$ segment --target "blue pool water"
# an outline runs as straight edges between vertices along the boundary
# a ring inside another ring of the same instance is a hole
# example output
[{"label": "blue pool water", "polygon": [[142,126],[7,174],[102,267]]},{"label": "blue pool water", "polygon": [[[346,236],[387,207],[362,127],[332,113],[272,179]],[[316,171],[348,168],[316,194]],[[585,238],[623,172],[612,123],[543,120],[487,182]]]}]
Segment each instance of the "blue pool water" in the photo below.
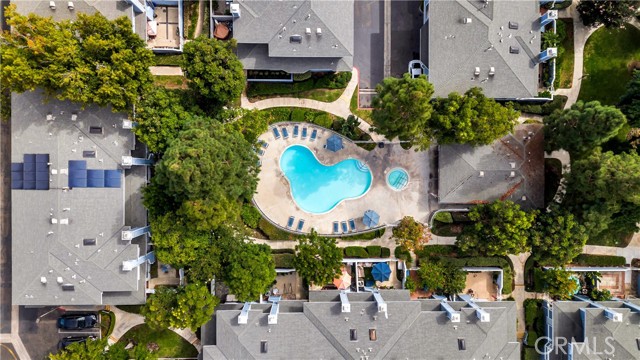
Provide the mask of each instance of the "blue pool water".
[{"label": "blue pool water", "polygon": [[280,157],[280,166],[290,184],[293,198],[297,205],[306,212],[318,214],[329,212],[343,200],[355,198],[362,196],[369,190],[372,180],[372,175],[368,168],[357,160],[353,159],[347,159],[331,166],[326,166],[320,163],[310,149],[301,145],[294,145],[287,148]]},{"label": "blue pool water", "polygon": [[400,168],[396,168],[390,172],[387,176],[387,184],[395,190],[402,190],[408,183],[409,179],[409,175],[405,170]]}]

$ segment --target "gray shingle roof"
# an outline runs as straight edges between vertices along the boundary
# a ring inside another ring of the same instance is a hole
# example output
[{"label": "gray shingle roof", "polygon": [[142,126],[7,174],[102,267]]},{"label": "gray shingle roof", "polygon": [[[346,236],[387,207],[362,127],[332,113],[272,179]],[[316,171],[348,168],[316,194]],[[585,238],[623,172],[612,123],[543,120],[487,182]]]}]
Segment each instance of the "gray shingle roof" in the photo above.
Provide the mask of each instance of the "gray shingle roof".
[{"label": "gray shingle roof", "polygon": [[[335,1],[319,0],[270,1],[268,0],[247,0],[239,2],[241,15],[233,21],[233,36],[241,47],[251,45],[243,50],[239,49],[239,56],[247,69],[274,69],[295,72],[302,72],[314,69],[323,70],[334,70],[339,64],[341,58],[349,58],[345,61],[351,66],[354,46],[354,30],[353,26],[354,12],[354,0],[341,0]],[[286,69],[289,63],[295,63],[304,59],[295,69],[299,69],[304,65],[304,71],[291,71]],[[290,40],[290,36],[299,36],[299,42]],[[254,59],[244,62],[245,58]],[[319,61],[315,59],[324,59],[327,61]],[[322,34],[316,33],[318,28]],[[265,45],[255,47],[253,45]]]},{"label": "gray shingle roof", "polygon": [[439,185],[438,194],[440,203],[447,204],[469,204],[497,200],[495,199],[511,200],[519,204],[524,208],[540,208],[544,206],[544,158],[542,125],[537,124],[517,125],[513,133],[504,137],[487,146],[473,147],[469,145],[441,145],[439,151]]},{"label": "gray shingle roof", "polygon": [[[111,112],[110,108],[100,108],[94,105],[81,106],[67,101],[50,100],[44,104],[42,90],[12,95],[12,162],[22,162],[24,154],[50,154],[49,190],[12,190],[12,228],[13,304],[28,305],[89,305],[106,303],[103,295],[113,292],[112,304],[144,302],[144,265],[128,272],[120,270],[124,261],[136,259],[146,252],[146,237],[141,237],[130,243],[121,241],[121,232],[126,225],[146,225],[146,216],[136,216],[136,223],[126,223],[127,213],[135,210],[144,214],[140,199],[140,188],[145,182],[145,172],[131,169],[124,172],[120,188],[75,188],[64,191],[63,187],[68,187],[68,175],[61,174],[61,170],[69,167],[69,160],[85,160],[89,169],[118,170],[123,155],[130,155],[135,145],[134,133],[121,127],[122,120],[126,115]],[[74,285],[74,291],[64,291],[56,281],[61,276],[64,283]],[[103,127],[103,135],[91,134],[88,129],[93,126]],[[83,158],[83,151],[96,151],[96,158]],[[96,245],[85,247],[83,239],[96,239]],[[71,112],[77,112],[77,121],[71,121]],[[46,121],[47,114],[51,114],[56,120]],[[68,225],[61,224],[61,219],[68,219]],[[57,170],[59,174],[51,174],[51,169]],[[57,225],[52,223],[52,218],[58,219]],[[41,283],[41,277],[46,278],[46,284]]]},{"label": "gray shingle roof", "polygon": [[[424,358],[427,353],[430,359],[482,358],[488,353],[491,358],[520,359],[520,346],[516,339],[516,323],[515,302],[480,303],[491,316],[491,323],[480,323],[473,309],[469,308],[465,302],[450,302],[451,306],[462,313],[461,323],[450,323],[438,300],[411,301],[406,291],[392,290],[404,296],[404,300],[387,300],[398,297],[389,291],[383,291],[382,296],[388,305],[388,318],[379,312],[371,294],[348,293],[351,309],[351,313],[341,313],[340,301],[321,301],[297,302],[302,304],[302,310],[288,312],[281,306],[277,325],[268,325],[267,320],[270,305],[253,305],[246,325],[238,325],[239,306],[234,309],[220,307],[216,312],[215,318],[217,338],[215,344],[205,344],[203,351],[203,360],[222,359],[288,358],[303,359],[360,359],[362,355],[373,359],[384,359]],[[268,350],[266,354],[260,352],[260,341],[267,341]],[[465,339],[466,350],[458,350],[458,339]],[[372,341],[369,337],[369,329],[375,329],[377,339]],[[357,341],[350,341],[350,329],[356,330]]]},{"label": "gray shingle roof", "polygon": [[310,70],[351,71],[353,66],[353,57],[349,56],[341,58],[311,57],[300,58],[278,57],[270,57],[268,53],[268,45],[264,44],[238,44],[237,53],[245,69],[268,70],[278,70],[285,71],[289,73],[303,73]]},{"label": "gray shingle roof", "polygon": [[[423,58],[429,69],[429,79],[435,89],[435,96],[446,96],[452,92],[462,93],[472,87],[481,87],[487,96],[495,98],[526,98],[538,95],[538,64],[532,59],[540,52],[541,36],[539,21],[539,3],[535,1],[505,0],[492,0],[484,7],[484,2],[475,0],[431,0],[429,6],[428,32],[423,32],[423,50],[428,47],[427,58]],[[521,50],[519,54],[511,54],[509,50],[510,46],[517,46]],[[509,29],[509,22],[518,23],[518,29]],[[495,67],[495,76],[488,76],[490,67]],[[480,76],[474,76],[475,67],[480,67]],[[463,18],[471,18],[471,23],[463,23]]]}]

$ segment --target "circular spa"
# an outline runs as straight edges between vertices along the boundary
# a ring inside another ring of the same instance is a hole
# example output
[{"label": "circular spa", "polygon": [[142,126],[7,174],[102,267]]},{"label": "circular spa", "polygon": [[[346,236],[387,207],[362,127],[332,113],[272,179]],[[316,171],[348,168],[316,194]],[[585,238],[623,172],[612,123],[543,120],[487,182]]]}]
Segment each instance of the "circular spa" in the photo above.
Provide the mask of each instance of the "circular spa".
[{"label": "circular spa", "polygon": [[308,147],[301,145],[292,145],[285,149],[280,158],[280,167],[289,183],[293,199],[299,208],[308,213],[321,214],[329,212],[344,200],[359,198],[365,195],[371,187],[372,175],[368,167],[356,159],[350,158],[329,166],[322,164]]},{"label": "circular spa", "polygon": [[394,190],[399,191],[404,189],[407,185],[409,181],[409,175],[405,169],[399,168],[394,168],[388,173],[386,178],[387,184],[390,187]]}]

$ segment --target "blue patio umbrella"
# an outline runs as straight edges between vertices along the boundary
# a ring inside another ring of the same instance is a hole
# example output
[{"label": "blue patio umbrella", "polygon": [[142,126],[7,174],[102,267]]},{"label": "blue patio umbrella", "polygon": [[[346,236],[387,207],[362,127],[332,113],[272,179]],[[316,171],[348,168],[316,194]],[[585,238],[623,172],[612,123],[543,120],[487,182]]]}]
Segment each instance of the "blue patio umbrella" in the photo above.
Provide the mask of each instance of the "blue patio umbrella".
[{"label": "blue patio umbrella", "polygon": [[364,214],[363,221],[364,225],[368,227],[372,227],[376,226],[379,222],[380,217],[375,211],[371,210],[367,210]]},{"label": "blue patio umbrella", "polygon": [[344,148],[342,140],[343,139],[339,136],[334,134],[330,137],[327,140],[326,144],[326,148],[331,151],[336,152]]},{"label": "blue patio umbrella", "polygon": [[375,281],[388,281],[391,273],[391,270],[388,264],[383,262],[380,262],[375,264],[372,269],[372,275]]}]

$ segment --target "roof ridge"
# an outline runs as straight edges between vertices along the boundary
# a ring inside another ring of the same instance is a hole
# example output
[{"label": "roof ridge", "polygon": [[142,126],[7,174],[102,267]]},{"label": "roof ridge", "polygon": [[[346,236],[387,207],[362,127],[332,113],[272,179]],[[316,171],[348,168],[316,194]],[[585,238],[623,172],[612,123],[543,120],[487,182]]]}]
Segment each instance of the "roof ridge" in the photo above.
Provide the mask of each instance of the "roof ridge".
[{"label": "roof ridge", "polygon": [[308,306],[303,306],[303,313],[309,320],[311,324],[317,328],[319,332],[323,334],[325,337],[333,346],[343,357],[344,359],[348,359],[353,358],[350,354],[324,325],[313,312]]},{"label": "roof ridge", "polygon": [[[522,80],[515,71],[511,70],[511,67],[508,62],[505,58],[500,51],[496,50],[496,51],[498,55],[502,60],[507,67],[508,68],[509,68],[514,75],[514,76],[526,91],[527,88],[525,84],[524,84]],[[517,40],[517,35],[516,38]]]},{"label": "roof ridge", "polygon": [[420,316],[422,312],[421,307],[417,307],[417,316],[413,316],[413,319],[410,321],[406,321],[407,318],[411,318],[408,315],[400,325],[396,331],[383,348],[381,348],[378,354],[378,358],[384,359],[387,355],[396,345],[399,339],[403,337],[403,336],[412,326],[417,320]]}]

